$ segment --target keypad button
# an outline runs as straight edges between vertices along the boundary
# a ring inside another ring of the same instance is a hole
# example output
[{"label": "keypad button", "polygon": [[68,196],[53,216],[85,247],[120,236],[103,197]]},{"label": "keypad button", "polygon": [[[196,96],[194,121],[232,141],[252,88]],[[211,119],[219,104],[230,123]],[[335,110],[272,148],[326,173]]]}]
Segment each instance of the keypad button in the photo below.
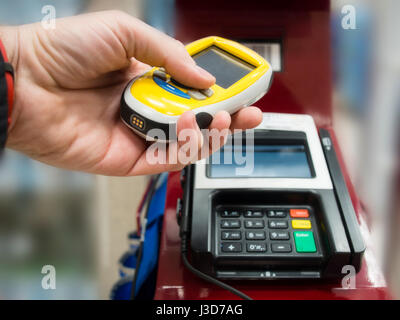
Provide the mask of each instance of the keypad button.
[{"label": "keypad button", "polygon": [[287,213],[287,211],[285,210],[269,209],[271,210],[267,210],[267,216],[270,218],[282,218],[286,217]]},{"label": "keypad button", "polygon": [[271,243],[272,252],[281,253],[288,253],[292,251],[291,246],[289,243],[273,243],[272,245]]},{"label": "keypad button", "polygon": [[187,91],[187,94],[193,98],[197,100],[205,100],[207,97],[205,95],[198,91],[193,89],[191,89]]},{"label": "keypad button", "polygon": [[273,220],[269,220],[268,224],[270,229],[284,229],[288,228],[288,223],[287,221]]},{"label": "keypad button", "polygon": [[184,85],[173,78],[170,78],[170,82],[175,85],[181,88],[186,89],[192,89],[191,87]]},{"label": "keypad button", "polygon": [[309,217],[309,213],[308,209],[290,209],[290,216],[293,218],[307,218]]},{"label": "keypad button", "polygon": [[154,76],[153,79],[154,82],[163,89],[175,95],[185,99],[189,99],[191,98],[188,94],[176,87],[171,85],[165,81],[160,78],[159,78],[156,76]]},{"label": "keypad button", "polygon": [[250,231],[246,232],[246,239],[249,240],[265,240],[266,238],[265,232],[263,231]]},{"label": "keypad button", "polygon": [[167,77],[166,72],[159,69],[157,71],[156,69],[153,73],[153,77],[156,77],[163,80],[164,81],[166,81]]},{"label": "keypad button", "polygon": [[258,218],[263,217],[263,212],[261,211],[246,210],[244,213],[244,217],[253,218]]},{"label": "keypad button", "polygon": [[223,231],[221,234],[221,239],[224,240],[240,240],[241,238],[241,232],[239,231]]},{"label": "keypad button", "polygon": [[247,246],[247,252],[264,252],[268,249],[267,248],[265,243],[247,243],[246,248]]},{"label": "keypad button", "polygon": [[206,89],[201,89],[200,92],[205,95],[205,96],[210,97],[214,94],[214,91],[210,88]]},{"label": "keypad button", "polygon": [[220,212],[220,216],[225,218],[232,217],[238,217],[240,216],[240,212],[235,210],[224,210]]},{"label": "keypad button", "polygon": [[234,219],[236,220],[230,219],[232,220],[222,220],[221,223],[221,228],[225,229],[230,228],[228,229],[233,229],[240,228],[241,225],[240,220]]},{"label": "keypad button", "polygon": [[317,251],[313,234],[311,231],[296,231],[295,233],[294,231],[294,236],[296,251],[300,253],[307,252],[312,253],[310,252],[315,252]]},{"label": "keypad button", "polygon": [[309,220],[292,220],[292,225],[293,229],[311,229],[311,221]]},{"label": "keypad button", "polygon": [[288,232],[276,231],[269,233],[271,241],[272,240],[289,240],[290,237]]},{"label": "keypad button", "polygon": [[248,228],[255,229],[264,228],[264,221],[262,220],[245,220],[245,227]]},{"label": "keypad button", "polygon": [[240,242],[234,242],[230,243],[222,243],[221,246],[222,252],[241,252],[242,250],[242,246]]}]

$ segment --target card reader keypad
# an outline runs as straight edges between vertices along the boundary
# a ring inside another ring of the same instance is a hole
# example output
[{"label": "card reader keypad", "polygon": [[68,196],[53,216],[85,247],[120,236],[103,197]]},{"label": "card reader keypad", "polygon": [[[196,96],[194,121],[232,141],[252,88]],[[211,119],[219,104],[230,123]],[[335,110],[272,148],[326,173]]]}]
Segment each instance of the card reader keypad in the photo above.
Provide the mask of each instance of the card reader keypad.
[{"label": "card reader keypad", "polygon": [[300,207],[283,207],[262,207],[250,208],[242,207],[238,208],[218,207],[216,211],[218,242],[221,254],[225,254],[264,255],[288,255],[292,256],[303,255],[321,255],[318,242],[318,234],[316,224],[316,219],[311,208]]}]

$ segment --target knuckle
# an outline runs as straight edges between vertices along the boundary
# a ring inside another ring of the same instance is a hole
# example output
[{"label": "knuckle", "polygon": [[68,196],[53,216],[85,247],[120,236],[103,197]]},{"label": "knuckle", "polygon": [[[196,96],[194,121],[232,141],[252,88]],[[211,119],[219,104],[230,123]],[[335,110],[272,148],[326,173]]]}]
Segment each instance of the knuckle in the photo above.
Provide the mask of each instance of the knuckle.
[{"label": "knuckle", "polygon": [[124,11],[116,9],[111,10],[107,11],[107,13],[113,16],[118,17],[124,17],[128,15],[124,12]]},{"label": "knuckle", "polygon": [[175,39],[173,39],[176,46],[182,49],[183,48],[185,47],[183,43],[179,40]]},{"label": "knuckle", "polygon": [[106,11],[106,15],[107,15],[112,19],[120,23],[130,23],[136,19],[136,18],[121,10],[115,9],[111,10]]},{"label": "knuckle", "polygon": [[177,50],[181,53],[186,55],[187,54],[188,54],[185,46],[181,41],[174,39],[175,45]]}]

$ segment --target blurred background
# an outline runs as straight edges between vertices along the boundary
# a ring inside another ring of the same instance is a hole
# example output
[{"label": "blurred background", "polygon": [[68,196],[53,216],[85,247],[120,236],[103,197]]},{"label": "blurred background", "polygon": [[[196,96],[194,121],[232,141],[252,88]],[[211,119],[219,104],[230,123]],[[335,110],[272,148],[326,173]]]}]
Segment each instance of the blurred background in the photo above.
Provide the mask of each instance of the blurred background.
[{"label": "blurred background", "polygon": [[[56,169],[29,159],[18,153],[7,149],[0,163],[0,299],[108,299],[113,283],[119,278],[117,261],[127,247],[127,234],[136,228],[134,215],[147,181],[147,177],[115,178],[96,176]],[[400,138],[400,40],[397,34],[400,29],[400,21],[397,16],[400,11],[400,2],[395,0],[374,1],[331,0],[332,61],[334,73],[334,126],[351,178],[366,209],[370,213],[372,241],[377,259],[395,296],[400,298],[400,251],[397,246],[400,242],[399,230],[400,224]],[[173,20],[174,0],[12,0],[0,0],[0,24],[21,24],[39,21],[43,18],[42,7],[49,4],[55,6],[57,17],[108,9],[119,9],[139,18],[169,34],[174,35]],[[57,290],[43,290],[40,285],[42,266],[50,264],[57,268]],[[341,27],[343,5],[352,5],[356,8],[357,28],[350,33]]]}]

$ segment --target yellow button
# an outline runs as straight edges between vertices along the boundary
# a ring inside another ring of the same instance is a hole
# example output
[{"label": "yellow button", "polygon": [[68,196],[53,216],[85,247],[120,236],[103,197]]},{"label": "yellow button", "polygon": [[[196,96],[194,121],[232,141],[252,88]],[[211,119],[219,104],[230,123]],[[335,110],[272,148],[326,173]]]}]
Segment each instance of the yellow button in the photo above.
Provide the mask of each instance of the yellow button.
[{"label": "yellow button", "polygon": [[292,227],[295,229],[311,229],[311,221],[309,220],[292,220]]}]

